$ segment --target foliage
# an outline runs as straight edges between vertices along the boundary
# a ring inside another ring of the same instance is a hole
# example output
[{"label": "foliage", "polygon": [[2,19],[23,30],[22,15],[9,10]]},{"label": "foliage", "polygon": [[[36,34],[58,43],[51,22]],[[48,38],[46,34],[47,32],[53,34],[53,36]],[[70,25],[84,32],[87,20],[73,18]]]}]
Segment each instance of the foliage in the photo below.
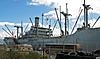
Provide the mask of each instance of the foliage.
[{"label": "foliage", "polygon": [[12,51],[1,51],[0,54],[0,59],[47,59],[47,56],[44,56],[35,52],[24,52]]}]

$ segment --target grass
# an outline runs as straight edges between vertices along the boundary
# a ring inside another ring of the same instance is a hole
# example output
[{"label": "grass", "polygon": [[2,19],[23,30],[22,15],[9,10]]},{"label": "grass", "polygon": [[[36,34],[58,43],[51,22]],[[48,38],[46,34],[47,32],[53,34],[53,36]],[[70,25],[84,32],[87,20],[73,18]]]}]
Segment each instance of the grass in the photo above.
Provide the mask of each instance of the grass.
[{"label": "grass", "polygon": [[44,56],[35,52],[23,52],[19,51],[21,52],[17,51],[0,51],[0,59],[48,59],[48,56]]}]

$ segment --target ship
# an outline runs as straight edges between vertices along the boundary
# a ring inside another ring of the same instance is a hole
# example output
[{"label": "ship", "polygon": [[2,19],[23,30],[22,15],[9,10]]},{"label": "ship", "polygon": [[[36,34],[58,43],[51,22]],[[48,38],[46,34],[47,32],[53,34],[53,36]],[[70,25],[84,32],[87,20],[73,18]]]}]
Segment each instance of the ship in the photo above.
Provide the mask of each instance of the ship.
[{"label": "ship", "polygon": [[[95,28],[91,28],[89,24],[88,23],[88,10],[91,8],[90,5],[86,5],[84,1],[83,7],[84,5],[84,17],[85,15],[84,20],[85,20],[82,27],[81,28],[77,28],[77,31],[75,33],[68,35],[67,36],[66,25],[65,25],[65,33],[63,36],[63,32],[62,30],[62,35],[57,37],[53,37],[52,35],[54,34],[52,34],[53,32],[52,30],[49,25],[49,28],[40,27],[39,24],[39,17],[35,17],[35,26],[31,26],[30,30],[25,33],[26,34],[19,37],[17,34],[17,39],[16,39],[12,37],[5,37],[4,40],[8,45],[17,44],[15,43],[20,44],[30,44],[34,47],[42,47],[46,45],[47,44],[63,44],[67,43],[74,44],[79,44],[80,46],[80,50],[90,52],[96,50],[100,50],[100,45],[99,47],[100,43],[100,27]],[[62,12],[62,15],[63,13],[65,17],[67,17],[68,17],[69,14],[65,13]],[[100,17],[99,15],[98,20]],[[65,19],[66,22],[66,19],[66,18]],[[67,24],[65,23],[67,22],[64,23]]]}]

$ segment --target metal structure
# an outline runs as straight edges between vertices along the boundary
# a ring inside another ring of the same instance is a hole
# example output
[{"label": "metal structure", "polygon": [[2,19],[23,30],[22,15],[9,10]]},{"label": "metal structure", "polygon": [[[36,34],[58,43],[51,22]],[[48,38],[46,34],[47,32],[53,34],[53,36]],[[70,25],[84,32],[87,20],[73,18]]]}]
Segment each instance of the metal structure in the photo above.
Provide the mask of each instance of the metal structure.
[{"label": "metal structure", "polygon": [[88,28],[88,10],[90,9],[94,9],[89,6],[91,5],[86,5],[85,2],[85,0],[84,1],[84,5],[83,3],[84,11],[84,16],[85,28]]},{"label": "metal structure", "polygon": [[7,33],[7,29],[6,31],[4,28],[2,28],[8,35],[12,36],[8,31]]},{"label": "metal structure", "polygon": [[33,27],[33,23],[31,19],[32,18],[29,18],[32,25]]},{"label": "metal structure", "polygon": [[[57,21],[58,21],[61,33],[61,37],[62,36],[64,35],[61,25],[61,23],[58,16],[57,9],[55,8],[56,15],[57,17]],[[61,16],[60,15],[60,17],[61,17]]]},{"label": "metal structure", "polygon": [[20,36],[18,35],[19,33],[19,28],[23,28],[20,26],[13,26],[17,28],[17,38]]},{"label": "metal structure", "polygon": [[93,28],[99,19],[100,17],[100,15],[95,22],[92,27]]},{"label": "metal structure", "polygon": [[71,16],[71,14],[68,14],[67,2],[66,4],[66,13],[62,12],[60,12],[64,15],[65,19],[65,37],[68,33],[67,28],[67,23],[66,23],[68,19],[68,16]]},{"label": "metal structure", "polygon": [[78,21],[83,9],[80,10],[82,11],[78,14],[80,15],[78,16],[74,26],[71,32],[71,35],[73,33],[74,29],[77,24]]},{"label": "metal structure", "polygon": [[6,24],[5,25],[5,26],[8,30],[13,37],[13,34],[10,30]]},{"label": "metal structure", "polygon": [[[53,33],[52,29],[48,28],[40,27],[39,24],[39,17],[36,17],[35,20],[35,24],[34,26],[32,25],[29,31],[26,32],[25,35],[22,36],[24,37],[18,38],[18,42],[20,42],[22,44],[30,44],[34,47],[32,48],[36,48],[41,47],[42,49],[45,45],[50,43],[53,44],[58,44],[56,43],[61,44],[65,43],[76,44],[76,43],[80,44],[80,49],[78,49],[84,51],[89,52],[95,50],[100,50],[100,45],[99,47],[100,43],[100,30],[99,26],[98,28],[90,28],[88,25],[88,10],[90,9],[89,5],[85,5],[85,3],[83,4],[85,11],[85,15],[84,13],[85,17],[84,20],[86,20],[85,22],[85,26],[80,28],[79,29],[78,27],[76,32],[72,34],[67,36],[66,33],[67,35],[66,31],[67,31],[66,27],[67,27],[66,21],[68,18],[68,17],[70,14],[62,12],[60,12],[64,15],[65,19],[65,34],[64,36],[60,36],[54,37],[52,35],[52,31]],[[10,45],[12,41],[10,40],[12,39],[7,38],[3,39],[7,41],[5,42],[9,42]],[[16,26],[17,28],[18,31],[19,26]]]}]

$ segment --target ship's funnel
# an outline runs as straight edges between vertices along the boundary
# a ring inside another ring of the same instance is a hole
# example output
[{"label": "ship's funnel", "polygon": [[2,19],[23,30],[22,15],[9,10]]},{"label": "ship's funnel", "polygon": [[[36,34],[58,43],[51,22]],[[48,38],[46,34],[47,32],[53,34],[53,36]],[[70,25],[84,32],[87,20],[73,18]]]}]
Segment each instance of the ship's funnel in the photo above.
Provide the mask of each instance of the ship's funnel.
[{"label": "ship's funnel", "polygon": [[35,17],[35,27],[38,27],[39,25],[39,17]]}]

